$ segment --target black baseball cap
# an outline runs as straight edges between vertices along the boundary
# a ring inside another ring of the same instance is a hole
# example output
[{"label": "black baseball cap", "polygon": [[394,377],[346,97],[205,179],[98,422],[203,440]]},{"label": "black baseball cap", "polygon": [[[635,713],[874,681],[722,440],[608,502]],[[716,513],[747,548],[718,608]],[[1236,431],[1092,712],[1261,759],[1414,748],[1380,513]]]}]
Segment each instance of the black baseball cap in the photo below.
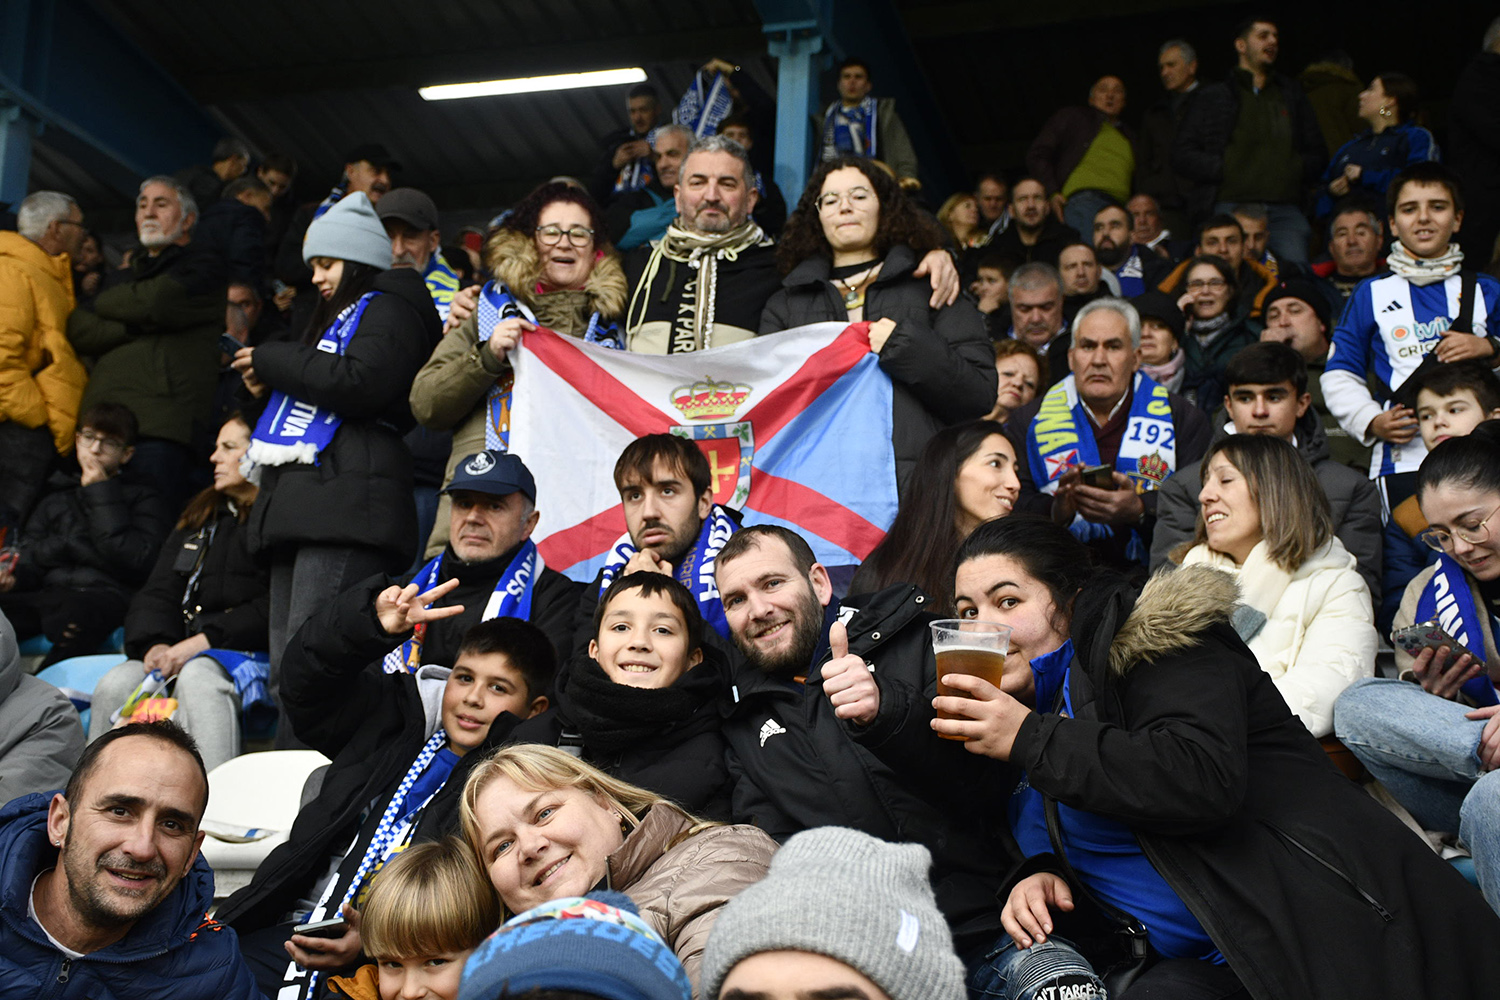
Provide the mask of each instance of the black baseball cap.
[{"label": "black baseball cap", "polygon": [[355,147],[345,155],[343,163],[352,163],[365,160],[378,167],[382,167],[390,171],[396,171],[401,169],[401,165],[383,144],[377,143],[366,143]]},{"label": "black baseball cap", "polygon": [[382,195],[376,206],[377,215],[381,220],[398,219],[418,230],[426,231],[437,230],[439,226],[438,211],[432,199],[422,191],[411,187],[399,187],[391,190]]},{"label": "black baseball cap", "polygon": [[502,496],[520,492],[534,503],[536,499],[536,488],[533,476],[518,456],[493,450],[484,450],[469,456],[459,464],[451,480],[443,492],[448,493],[463,491]]}]

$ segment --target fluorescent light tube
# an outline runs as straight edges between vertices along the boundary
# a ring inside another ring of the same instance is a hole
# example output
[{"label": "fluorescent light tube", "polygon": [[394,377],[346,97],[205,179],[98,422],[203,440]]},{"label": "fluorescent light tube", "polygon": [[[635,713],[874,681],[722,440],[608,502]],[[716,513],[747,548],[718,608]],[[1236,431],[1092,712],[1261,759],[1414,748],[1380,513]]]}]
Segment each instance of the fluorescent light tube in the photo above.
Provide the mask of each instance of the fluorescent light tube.
[{"label": "fluorescent light tube", "polygon": [[648,77],[642,67],[620,69],[429,86],[417,89],[423,100],[431,101],[555,91],[591,87],[611,86],[644,82]]}]

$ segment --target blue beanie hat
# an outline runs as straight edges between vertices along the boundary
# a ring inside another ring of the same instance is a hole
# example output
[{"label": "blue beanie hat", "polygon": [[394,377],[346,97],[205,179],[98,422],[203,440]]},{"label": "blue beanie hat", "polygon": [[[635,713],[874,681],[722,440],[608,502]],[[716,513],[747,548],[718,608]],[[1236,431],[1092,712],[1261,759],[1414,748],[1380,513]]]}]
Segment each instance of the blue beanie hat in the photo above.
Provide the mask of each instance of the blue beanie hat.
[{"label": "blue beanie hat", "polygon": [[458,1000],[495,1000],[503,993],[513,997],[534,989],[573,991],[611,1000],[691,1000],[691,985],[677,956],[640,917],[634,903],[622,893],[600,892],[550,901],[510,919],[467,958]]},{"label": "blue beanie hat", "polygon": [[365,192],[355,192],[344,197],[309,225],[303,242],[303,260],[309,264],[317,256],[366,264],[382,270],[390,269],[392,262],[391,240]]}]

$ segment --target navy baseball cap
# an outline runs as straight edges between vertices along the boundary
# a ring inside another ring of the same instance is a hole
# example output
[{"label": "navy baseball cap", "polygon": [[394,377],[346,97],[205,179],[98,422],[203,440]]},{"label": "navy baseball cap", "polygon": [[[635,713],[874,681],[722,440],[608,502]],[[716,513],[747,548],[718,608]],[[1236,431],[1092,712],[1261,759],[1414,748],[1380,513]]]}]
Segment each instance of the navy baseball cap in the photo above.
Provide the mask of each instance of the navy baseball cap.
[{"label": "navy baseball cap", "polygon": [[493,450],[485,450],[469,456],[460,462],[444,492],[469,491],[501,496],[521,491],[533,504],[536,500],[536,486],[533,476],[518,456]]}]

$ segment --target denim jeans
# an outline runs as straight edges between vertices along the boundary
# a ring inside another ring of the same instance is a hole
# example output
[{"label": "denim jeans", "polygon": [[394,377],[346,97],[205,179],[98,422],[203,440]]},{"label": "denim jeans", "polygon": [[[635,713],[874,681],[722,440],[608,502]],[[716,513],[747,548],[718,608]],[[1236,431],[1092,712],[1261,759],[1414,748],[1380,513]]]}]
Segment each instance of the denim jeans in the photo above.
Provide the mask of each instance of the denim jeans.
[{"label": "denim jeans", "polygon": [[1335,733],[1425,829],[1455,832],[1472,853],[1480,887],[1491,907],[1500,912],[1500,771],[1483,772],[1476,752],[1486,721],[1465,719],[1466,706],[1428,694],[1415,684],[1396,679],[1366,678],[1348,687],[1334,704]]},{"label": "denim jeans", "polygon": [[[1308,246],[1312,235],[1311,225],[1296,205],[1281,203],[1266,203],[1268,214],[1268,248],[1278,260],[1305,266],[1309,260]],[[1214,204],[1214,214],[1232,214],[1235,203],[1222,202]]]},{"label": "denim jeans", "polygon": [[1064,207],[1064,223],[1078,231],[1083,242],[1092,245],[1093,241],[1093,222],[1095,214],[1114,201],[1108,193],[1094,189],[1082,189],[1069,196]]},{"label": "denim jeans", "polygon": [[1083,1000],[1091,997],[1104,1000],[1106,994],[1103,984],[1088,962],[1067,940],[1053,936],[1026,949],[1017,948],[1012,938],[1005,936],[971,966],[966,982],[970,1000],[1042,1000],[1059,995],[1053,987],[1064,986],[1071,988],[1063,993]]}]

